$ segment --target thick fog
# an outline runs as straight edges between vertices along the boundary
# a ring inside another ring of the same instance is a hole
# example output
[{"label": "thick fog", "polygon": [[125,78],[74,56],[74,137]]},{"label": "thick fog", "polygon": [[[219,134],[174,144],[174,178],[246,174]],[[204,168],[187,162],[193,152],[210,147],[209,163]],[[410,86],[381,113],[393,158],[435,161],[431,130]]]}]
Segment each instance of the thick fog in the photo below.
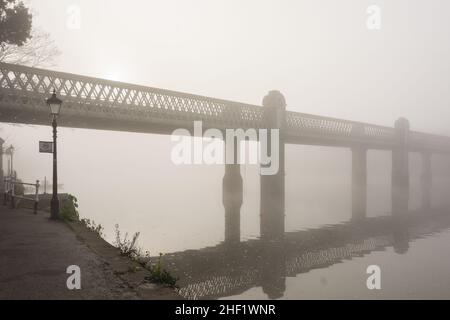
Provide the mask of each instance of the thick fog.
[{"label": "thick fog", "polygon": [[[443,0],[428,1],[410,0],[381,1],[333,0],[309,1],[245,0],[138,1],[98,0],[34,0],[28,2],[35,11],[35,25],[51,34],[61,52],[56,69],[63,71],[253,103],[258,105],[268,90],[278,89],[286,96],[288,108],[297,111],[338,117],[392,126],[397,117],[404,116],[410,120],[412,129],[450,134],[446,119],[450,118],[448,84],[450,80],[449,66],[450,2]],[[380,29],[368,29],[367,24],[371,14],[366,11],[373,4],[380,9]]]},{"label": "thick fog", "polygon": [[[450,117],[449,68],[450,4],[446,1],[237,1],[196,1],[34,0],[28,2],[33,9],[35,26],[50,33],[61,53],[52,69],[73,73],[257,104],[269,90],[278,89],[285,95],[289,110],[392,126],[400,115],[409,119],[413,130],[450,135],[448,121]],[[93,219],[104,226],[110,241],[114,224],[119,223],[126,232],[141,231],[141,245],[152,251],[170,251],[211,245],[223,240],[222,166],[175,166],[170,159],[171,142],[168,136],[62,128],[59,132],[59,170],[63,191],[78,195],[81,215]],[[286,230],[295,230],[345,220],[350,217],[351,157],[350,150],[290,145],[287,149],[286,188]],[[37,141],[51,139],[50,127],[2,124],[0,135],[16,148],[14,167],[24,181],[51,179],[51,155],[38,153]],[[369,151],[368,212],[373,216],[390,211],[390,190],[391,158],[389,152]],[[242,166],[244,181],[244,204],[242,210],[242,238],[259,236],[259,179],[257,166]],[[444,201],[443,196],[450,171],[448,158],[434,157],[434,201]],[[411,158],[411,207],[418,207],[420,200],[420,158],[414,154]],[[380,9],[379,29],[368,29],[368,6],[376,4]]]},{"label": "thick fog", "polygon": [[[275,214],[264,214],[259,202],[282,192],[278,184],[267,192],[268,181],[283,182],[281,173],[276,180],[261,179],[258,165],[244,164],[240,169],[243,181],[243,204],[239,213],[233,201],[228,202],[226,225],[223,195],[224,165],[176,165],[171,158],[173,143],[168,135],[59,127],[58,132],[58,166],[59,192],[74,194],[78,199],[80,216],[102,225],[105,240],[114,243],[116,223],[122,234],[140,232],[137,247],[155,256],[165,252],[164,263],[179,278],[180,294],[186,298],[356,298],[450,298],[449,258],[448,249],[450,220],[445,210],[433,209],[450,206],[450,157],[433,154],[432,161],[431,209],[423,205],[422,198],[428,176],[424,174],[422,153],[409,152],[409,194],[403,173],[406,166],[396,165],[394,179],[403,193],[409,195],[410,216],[392,213],[392,151],[367,150],[367,219],[352,219],[352,151],[348,148],[286,144],[285,199],[279,196]],[[49,34],[61,53],[47,69],[260,105],[268,91],[278,90],[285,96],[288,110],[364,122],[392,127],[398,118],[405,117],[410,121],[411,130],[450,136],[450,19],[450,2],[445,0],[304,0],[25,0],[33,13],[33,27]],[[52,141],[50,113],[47,126],[0,123],[0,138],[5,140],[4,148],[14,145],[14,169],[22,181],[33,182],[39,179],[42,187],[52,179],[52,154],[39,153],[38,141]],[[383,271],[383,290],[369,290],[368,266],[379,266]],[[280,238],[258,240],[263,231],[282,224],[286,226]],[[355,185],[366,182],[362,162],[355,160]],[[18,250],[12,247],[2,251],[17,258],[28,244],[21,239]],[[52,269],[22,273],[30,278],[58,273]],[[404,164],[402,151],[397,150],[394,163]],[[238,230],[237,237],[225,237],[225,230]],[[9,157],[4,155],[3,170],[8,173]],[[6,284],[21,276],[4,275]],[[60,118],[68,117],[63,102]],[[364,159],[364,153],[355,151],[356,159]],[[228,196],[236,191],[229,187],[224,193]],[[39,259],[30,258],[30,268]],[[365,197],[354,196],[362,204]],[[44,237],[56,234],[46,230]],[[38,237],[26,238],[29,243]]]}]

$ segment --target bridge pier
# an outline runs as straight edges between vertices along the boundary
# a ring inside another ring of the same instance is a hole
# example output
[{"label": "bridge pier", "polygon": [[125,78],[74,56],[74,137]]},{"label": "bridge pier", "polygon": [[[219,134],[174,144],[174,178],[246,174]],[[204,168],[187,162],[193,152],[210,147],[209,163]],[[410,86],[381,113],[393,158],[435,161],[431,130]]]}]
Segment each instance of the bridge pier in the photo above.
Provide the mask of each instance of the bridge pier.
[{"label": "bridge pier", "polygon": [[353,147],[352,150],[352,219],[357,220],[366,218],[367,204],[367,150],[362,147]]},{"label": "bridge pier", "polygon": [[409,121],[404,118],[399,118],[395,123],[395,145],[392,152],[392,215],[404,214],[408,211],[409,195],[409,154],[408,149],[409,127]]},{"label": "bridge pier", "polygon": [[[225,164],[225,172],[223,180],[223,203],[225,210],[225,242],[229,243],[240,242],[240,211],[243,201],[243,182],[240,171],[240,165],[237,160],[238,158],[238,150],[239,148],[237,138],[231,147],[235,149],[227,151],[229,152],[234,151],[234,164]],[[230,146],[225,145],[225,154]]]},{"label": "bridge pier", "polygon": [[426,210],[431,208],[431,200],[432,178],[432,164],[431,160],[432,154],[426,152],[422,154],[422,169],[421,178],[422,200],[422,209]]},{"label": "bridge pier", "polygon": [[[260,210],[261,214],[260,221],[260,234],[262,239],[277,239],[283,237],[285,230],[285,142],[283,130],[285,123],[285,111],[286,105],[284,96],[279,91],[271,91],[263,99],[265,129],[267,127],[266,151],[272,160],[270,166],[277,166],[278,170],[269,174],[264,170],[267,166],[261,163],[260,174]],[[272,143],[272,138],[276,133],[278,129],[279,140]],[[265,149],[260,136],[260,150]],[[278,164],[273,160],[278,157]],[[274,145],[278,142],[278,146]]]}]

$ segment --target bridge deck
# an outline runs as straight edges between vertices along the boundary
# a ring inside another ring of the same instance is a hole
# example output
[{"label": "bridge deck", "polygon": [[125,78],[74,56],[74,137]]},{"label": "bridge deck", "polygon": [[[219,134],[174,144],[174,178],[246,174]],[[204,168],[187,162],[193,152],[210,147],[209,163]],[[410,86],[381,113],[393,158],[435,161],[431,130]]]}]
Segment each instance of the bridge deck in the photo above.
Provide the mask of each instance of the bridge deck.
[{"label": "bridge deck", "polygon": [[[194,121],[203,121],[203,129],[216,128],[220,129],[233,128],[264,128],[263,108],[259,106],[161,89],[130,84],[65,73],[4,63],[0,63],[0,122],[6,122],[45,125],[49,125],[49,113],[45,102],[54,88],[64,101],[64,115],[59,120],[59,125],[67,127],[168,134],[179,128],[192,129]],[[287,143],[345,147],[361,145],[371,149],[391,149],[395,147],[394,138],[395,132],[393,128],[346,120],[287,111],[285,132]],[[450,138],[411,131],[409,145],[411,151],[429,151],[437,153],[450,153]]]}]

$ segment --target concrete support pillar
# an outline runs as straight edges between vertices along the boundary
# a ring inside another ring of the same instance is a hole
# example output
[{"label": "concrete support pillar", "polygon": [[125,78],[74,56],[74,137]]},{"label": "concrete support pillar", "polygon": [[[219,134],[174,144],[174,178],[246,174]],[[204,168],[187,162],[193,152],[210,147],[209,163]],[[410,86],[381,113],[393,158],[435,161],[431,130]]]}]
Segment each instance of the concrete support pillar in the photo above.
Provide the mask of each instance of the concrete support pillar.
[{"label": "concrete support pillar", "polygon": [[431,200],[432,178],[432,170],[431,153],[422,153],[422,169],[421,178],[422,200],[422,209],[427,210],[431,208]]},{"label": "concrete support pillar", "polygon": [[[261,161],[265,153],[270,156],[271,164],[261,164],[260,173],[260,182],[261,186],[260,193],[260,210],[261,214],[260,225],[260,233],[262,239],[275,239],[283,237],[285,229],[285,140],[284,136],[285,118],[285,111],[286,105],[284,97],[279,91],[271,91],[263,98],[264,116],[265,129],[268,128],[266,138],[263,137],[260,131],[259,143],[260,141]],[[278,133],[278,139],[276,139]]]},{"label": "concrete support pillar", "polygon": [[3,193],[4,193],[4,181],[3,164],[3,145],[5,141],[1,138],[0,139],[0,194]]},{"label": "concrete support pillar", "polygon": [[353,147],[352,150],[352,219],[357,220],[366,218],[367,204],[367,149],[360,147]]},{"label": "concrete support pillar", "polygon": [[392,152],[392,214],[403,214],[408,211],[409,195],[409,153],[408,149],[409,127],[409,123],[407,119],[403,118],[399,118],[395,123],[395,145]]},{"label": "concrete support pillar", "polygon": [[[238,158],[238,141],[235,140],[233,145],[234,151],[234,164],[225,164],[225,174],[223,180],[223,203],[225,210],[225,242],[229,243],[232,242],[240,242],[240,211],[243,200],[243,181],[240,172],[240,165],[237,160]],[[225,147],[225,152],[227,152],[227,147]]]}]

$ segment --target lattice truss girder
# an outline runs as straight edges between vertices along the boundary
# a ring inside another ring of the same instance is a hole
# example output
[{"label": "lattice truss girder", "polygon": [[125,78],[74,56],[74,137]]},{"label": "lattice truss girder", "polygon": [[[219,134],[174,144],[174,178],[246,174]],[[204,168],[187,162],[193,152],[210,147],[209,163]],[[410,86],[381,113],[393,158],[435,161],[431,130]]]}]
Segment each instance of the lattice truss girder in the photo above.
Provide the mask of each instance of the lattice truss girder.
[{"label": "lattice truss girder", "polygon": [[[18,108],[45,108],[44,101],[54,89],[64,100],[64,107],[72,114],[94,117],[163,122],[185,122],[187,127],[192,127],[192,121],[203,120],[208,127],[228,128],[263,128],[263,108],[259,106],[189,94],[75,75],[3,63],[0,63],[0,103],[12,105]],[[395,132],[393,128],[301,113],[287,111],[286,116],[286,131],[290,136],[340,139],[341,141],[354,140],[363,143],[375,143],[388,146],[394,145]],[[450,150],[450,138],[412,132],[409,141],[412,147]]]},{"label": "lattice truss girder", "polygon": [[31,104],[35,107],[37,102],[43,108],[45,99],[54,90],[63,97],[65,108],[70,108],[79,112],[98,112],[103,116],[107,114],[124,116],[141,119],[146,118],[164,118],[168,120],[182,120],[191,122],[195,120],[202,120],[210,123],[225,124],[230,126],[257,127],[261,122],[261,107],[187,94],[152,88],[148,88],[104,80],[77,76],[36,69],[34,74],[30,68],[5,64],[0,64],[0,86],[2,93],[0,99],[21,105]]}]

